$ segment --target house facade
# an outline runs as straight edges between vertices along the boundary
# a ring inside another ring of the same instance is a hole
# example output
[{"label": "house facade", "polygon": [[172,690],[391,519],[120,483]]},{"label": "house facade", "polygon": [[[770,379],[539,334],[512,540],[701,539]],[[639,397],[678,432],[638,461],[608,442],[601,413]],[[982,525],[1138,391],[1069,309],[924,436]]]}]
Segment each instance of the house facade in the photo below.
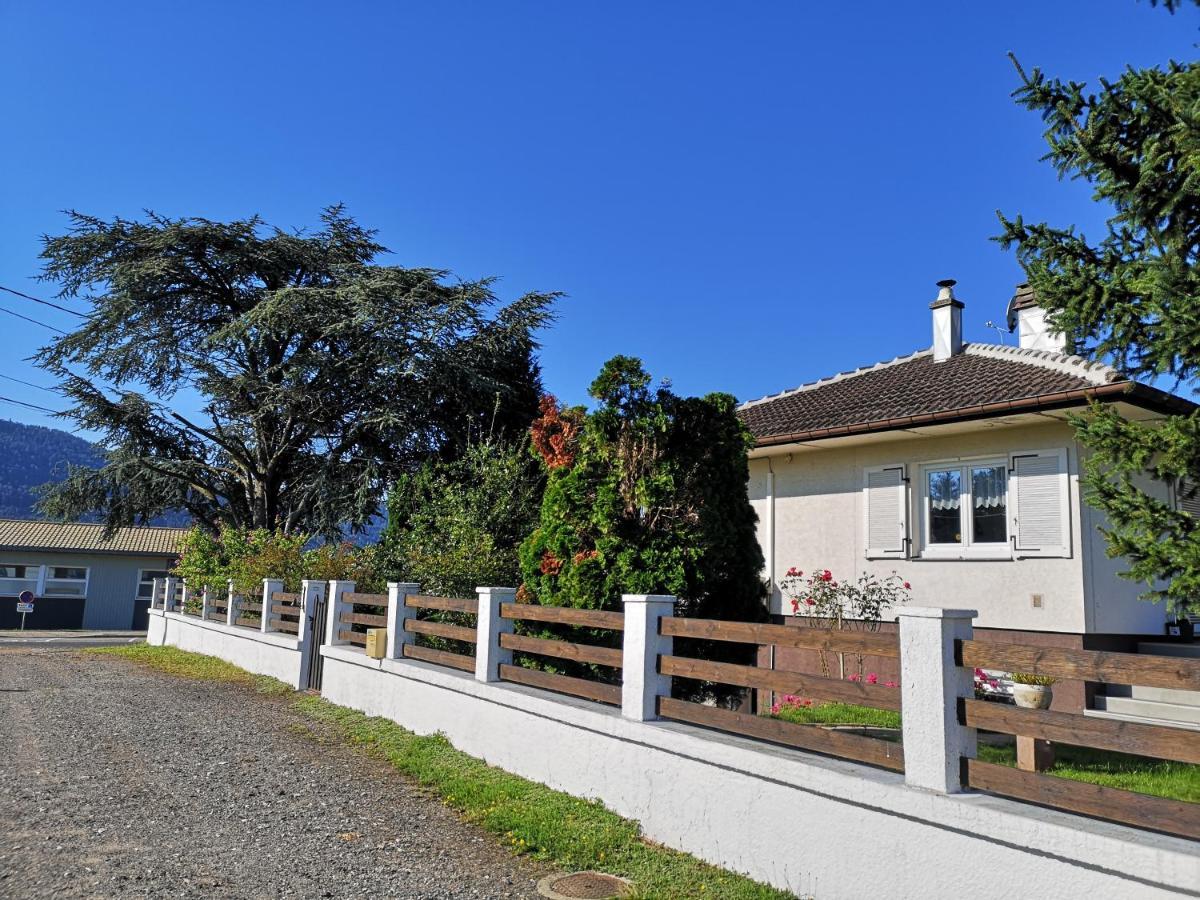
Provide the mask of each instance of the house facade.
[{"label": "house facade", "polygon": [[63,523],[0,518],[0,629],[21,627],[21,616],[16,610],[16,600],[24,590],[35,595],[34,612],[25,617],[26,629],[145,629],[153,578],[163,577],[176,560],[185,529],[154,527],[122,527],[106,539],[103,525],[88,523]]},{"label": "house facade", "polygon": [[[1062,338],[1048,331],[1034,295],[1023,285],[1010,305],[1009,326],[1019,337],[1017,346],[964,343],[961,326],[963,304],[954,295],[954,282],[940,282],[938,298],[931,304],[933,347],[743,404],[738,411],[757,441],[750,458],[750,497],[759,517],[759,534],[771,587],[771,612],[788,621],[792,603],[778,588],[788,569],[828,569],[839,579],[896,573],[910,584],[913,605],[978,609],[977,627],[999,640],[1040,640],[1050,645],[1128,648],[1132,636],[1164,634],[1165,609],[1137,598],[1145,586],[1119,577],[1124,561],[1106,556],[1102,514],[1085,503],[1079,477],[1087,451],[1079,445],[1066,418],[1092,401],[1115,405],[1127,419],[1152,419],[1194,408],[1188,401],[1124,378],[1114,369],[1069,354]],[[1168,485],[1146,485],[1170,500]]]}]

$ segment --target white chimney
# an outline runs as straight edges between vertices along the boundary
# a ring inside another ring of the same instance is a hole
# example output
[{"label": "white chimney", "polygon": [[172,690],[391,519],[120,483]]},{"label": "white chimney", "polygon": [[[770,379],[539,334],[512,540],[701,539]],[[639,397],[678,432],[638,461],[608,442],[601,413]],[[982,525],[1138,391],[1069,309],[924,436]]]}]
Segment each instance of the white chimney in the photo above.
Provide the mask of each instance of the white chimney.
[{"label": "white chimney", "polygon": [[942,362],[962,352],[962,311],[964,304],[955,298],[953,291],[956,281],[951,278],[937,282],[939,292],[936,300],[931,304],[933,328],[933,354],[935,362]]},{"label": "white chimney", "polygon": [[1019,348],[1025,349],[1047,351],[1063,354],[1071,354],[1075,351],[1065,336],[1049,329],[1044,309],[1038,304],[1035,293],[1028,283],[1023,283],[1017,286],[1016,291],[1008,306],[1007,323],[1009,330],[1017,332]]}]

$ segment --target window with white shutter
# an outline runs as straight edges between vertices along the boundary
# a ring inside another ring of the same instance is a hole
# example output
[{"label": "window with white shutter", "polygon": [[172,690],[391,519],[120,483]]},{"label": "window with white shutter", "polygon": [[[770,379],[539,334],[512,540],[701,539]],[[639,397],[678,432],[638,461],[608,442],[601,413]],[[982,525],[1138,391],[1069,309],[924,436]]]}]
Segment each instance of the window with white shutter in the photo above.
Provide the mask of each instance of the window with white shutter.
[{"label": "window with white shutter", "polygon": [[871,558],[905,558],[908,554],[907,501],[907,483],[904,466],[899,465],[867,468],[864,473],[864,508],[866,557]]},{"label": "window with white shutter", "polygon": [[1012,537],[1014,550],[1017,556],[1066,557],[1071,556],[1069,481],[1066,449],[1015,453],[1010,458],[1010,494],[1013,518]]},{"label": "window with white shutter", "polygon": [[1184,478],[1176,489],[1176,505],[1179,510],[1188,513],[1194,517],[1200,518],[1200,485],[1191,479]]}]

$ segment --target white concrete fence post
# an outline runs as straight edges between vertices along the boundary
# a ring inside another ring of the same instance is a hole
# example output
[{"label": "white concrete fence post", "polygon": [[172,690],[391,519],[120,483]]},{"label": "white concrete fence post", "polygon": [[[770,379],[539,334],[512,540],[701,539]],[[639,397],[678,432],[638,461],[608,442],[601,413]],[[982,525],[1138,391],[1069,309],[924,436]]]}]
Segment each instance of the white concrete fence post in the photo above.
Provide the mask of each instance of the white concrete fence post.
[{"label": "white concrete fence post", "polygon": [[210,590],[207,584],[202,588],[201,597],[201,620],[207,620],[210,614],[211,609],[210,602]]},{"label": "white concrete fence post", "polygon": [[622,688],[622,717],[639,721],[657,720],[657,697],[671,695],[671,677],[659,674],[658,655],[672,655],[674,638],[660,634],[660,619],[673,617],[676,598],[670,595],[623,595],[624,613]]},{"label": "white concrete fence post", "polygon": [[265,633],[272,632],[276,630],[271,624],[272,614],[271,608],[274,602],[271,596],[275,593],[284,591],[284,582],[280,579],[264,579],[262,591],[262,606],[260,624],[260,632]]},{"label": "white concrete fence post", "polygon": [[234,626],[240,614],[240,606],[241,598],[235,593],[233,579],[227,579],[227,597],[226,624],[230,626]]},{"label": "white concrete fence post", "polygon": [[171,611],[175,609],[175,596],[179,579],[173,576],[168,576],[164,581],[164,591],[163,608],[164,612]]},{"label": "white concrete fence post", "polygon": [[972,639],[975,610],[923,608],[898,609],[901,673],[902,731],[906,785],[940,793],[962,793],[960,758],[976,756],[976,730],[958,724],[958,699],[973,697],[973,671],[956,665],[955,641]]},{"label": "white concrete fence post", "polygon": [[181,584],[179,606],[178,612],[181,614],[186,614],[188,604],[192,595],[189,585],[186,579],[182,579]]},{"label": "white concrete fence post", "polygon": [[158,608],[159,599],[163,592],[164,588],[163,583],[166,579],[155,577],[152,581],[152,588],[150,608],[154,609]]},{"label": "white concrete fence post", "polygon": [[403,657],[403,645],[412,643],[414,635],[404,629],[405,622],[414,616],[416,610],[406,604],[407,597],[419,593],[420,585],[416,583],[389,582],[387,586],[388,590],[386,658],[399,659]]},{"label": "white concrete fence post", "polygon": [[512,650],[500,647],[500,634],[513,632],[513,620],[500,617],[500,604],[515,602],[516,589],[504,587],[478,587],[476,591],[478,596],[476,663],[475,678],[483,683],[500,681],[499,666],[512,663]]},{"label": "white concrete fence post", "polygon": [[355,581],[343,580],[330,580],[328,584],[328,597],[325,642],[325,646],[339,646],[349,644],[348,640],[341,639],[338,635],[340,628],[340,617],[343,612],[353,612],[352,605],[345,602],[344,595],[355,592]]}]

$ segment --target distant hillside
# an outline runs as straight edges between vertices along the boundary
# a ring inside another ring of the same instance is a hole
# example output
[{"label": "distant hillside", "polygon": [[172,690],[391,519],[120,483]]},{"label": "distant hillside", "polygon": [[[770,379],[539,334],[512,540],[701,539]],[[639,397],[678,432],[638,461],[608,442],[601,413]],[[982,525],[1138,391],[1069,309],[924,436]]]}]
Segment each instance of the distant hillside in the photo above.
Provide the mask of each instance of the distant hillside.
[{"label": "distant hillside", "polygon": [[66,476],[68,464],[85,465],[98,465],[102,460],[94,444],[62,430],[19,423],[0,419],[0,517],[21,518],[38,518],[33,506],[36,500],[34,488],[48,482],[62,480]]}]

